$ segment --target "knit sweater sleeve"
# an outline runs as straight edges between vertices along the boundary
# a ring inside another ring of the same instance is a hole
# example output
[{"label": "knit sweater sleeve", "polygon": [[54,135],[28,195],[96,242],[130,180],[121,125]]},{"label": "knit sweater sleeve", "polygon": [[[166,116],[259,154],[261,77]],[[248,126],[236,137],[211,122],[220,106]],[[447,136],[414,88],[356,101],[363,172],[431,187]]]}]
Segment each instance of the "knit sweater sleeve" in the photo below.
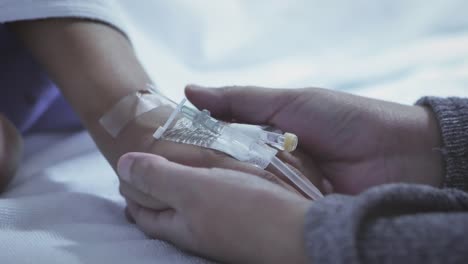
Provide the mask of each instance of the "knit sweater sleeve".
[{"label": "knit sweater sleeve", "polygon": [[454,97],[448,98],[428,97],[424,97],[416,103],[431,108],[437,117],[441,131],[444,145],[442,151],[444,157],[446,173],[444,183],[444,187],[455,188],[468,191],[468,99],[458,98]]},{"label": "knit sweater sleeve", "polygon": [[392,184],[372,188],[357,196],[332,195],[311,204],[306,221],[305,242],[311,263],[345,263],[349,264],[366,263],[449,263],[465,263],[468,259],[468,224],[468,193],[455,189],[439,189],[422,185],[408,184]]},{"label": "knit sweater sleeve", "polygon": [[16,21],[52,18],[80,18],[99,21],[112,26],[124,33],[128,32],[127,31],[123,22],[123,14],[117,0],[42,0],[38,1],[24,0],[0,0],[0,23],[12,22]]}]

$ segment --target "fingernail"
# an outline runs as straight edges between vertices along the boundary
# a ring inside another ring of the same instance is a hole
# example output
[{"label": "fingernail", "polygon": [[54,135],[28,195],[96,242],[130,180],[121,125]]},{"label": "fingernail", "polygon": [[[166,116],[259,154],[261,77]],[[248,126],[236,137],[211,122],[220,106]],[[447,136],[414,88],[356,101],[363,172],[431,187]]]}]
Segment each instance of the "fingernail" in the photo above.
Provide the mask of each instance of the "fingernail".
[{"label": "fingernail", "polygon": [[135,159],[133,155],[132,155],[127,154],[120,158],[120,159],[118,163],[117,169],[120,179],[126,182],[130,182],[130,173],[131,167]]}]

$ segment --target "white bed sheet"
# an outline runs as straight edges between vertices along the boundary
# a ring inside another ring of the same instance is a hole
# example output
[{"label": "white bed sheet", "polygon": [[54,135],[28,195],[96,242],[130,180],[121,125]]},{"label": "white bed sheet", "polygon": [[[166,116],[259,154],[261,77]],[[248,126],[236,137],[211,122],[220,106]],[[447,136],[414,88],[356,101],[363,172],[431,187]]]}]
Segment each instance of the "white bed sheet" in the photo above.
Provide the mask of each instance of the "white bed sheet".
[{"label": "white bed sheet", "polygon": [[7,263],[171,263],[208,263],[198,258],[186,255],[166,243],[155,240],[150,240],[127,221],[123,214],[124,202],[118,191],[118,181],[113,171],[99,152],[87,132],[68,135],[37,135],[26,138],[26,156],[19,172],[9,189],[0,199],[0,263]]},{"label": "white bed sheet", "polygon": [[[190,82],[212,85],[241,84],[282,87],[323,86],[405,103],[412,103],[420,96],[428,94],[443,96],[468,96],[468,19],[464,13],[468,8],[467,1],[363,1],[212,1],[172,1],[121,1],[123,7],[128,13],[129,32],[139,56],[161,89],[178,101],[183,95],[183,86]],[[0,263],[208,263],[202,259],[184,254],[166,243],[148,239],[132,225],[127,222],[123,214],[124,203],[119,195],[117,178],[86,133],[66,135],[35,135],[26,139],[26,153],[20,171],[7,192],[0,197]]]}]

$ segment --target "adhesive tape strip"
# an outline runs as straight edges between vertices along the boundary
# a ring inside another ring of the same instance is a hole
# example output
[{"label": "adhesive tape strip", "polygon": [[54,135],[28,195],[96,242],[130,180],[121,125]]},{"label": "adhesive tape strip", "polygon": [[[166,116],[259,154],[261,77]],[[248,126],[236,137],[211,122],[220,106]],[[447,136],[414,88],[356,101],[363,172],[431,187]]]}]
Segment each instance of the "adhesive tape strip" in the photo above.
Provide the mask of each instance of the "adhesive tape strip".
[{"label": "adhesive tape strip", "polygon": [[118,136],[120,132],[124,129],[126,125],[137,117],[143,114],[152,110],[157,107],[161,106],[163,103],[158,95],[147,90],[141,90],[134,93],[128,95],[123,98],[118,102],[105,114],[100,118],[99,122],[106,131],[114,138]]}]

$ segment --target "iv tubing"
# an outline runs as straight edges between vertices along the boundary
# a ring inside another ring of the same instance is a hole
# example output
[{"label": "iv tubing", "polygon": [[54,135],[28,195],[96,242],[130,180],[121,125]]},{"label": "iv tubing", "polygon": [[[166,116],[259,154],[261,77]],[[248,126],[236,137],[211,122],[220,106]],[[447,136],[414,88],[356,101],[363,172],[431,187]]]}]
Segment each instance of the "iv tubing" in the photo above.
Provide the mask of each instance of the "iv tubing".
[{"label": "iv tubing", "polygon": [[311,198],[315,200],[320,199],[318,198],[323,198],[323,196],[319,190],[311,183],[309,183],[296,173],[284,163],[277,157],[276,156],[272,159],[271,164],[276,168],[284,175],[289,179],[306,194]]}]

